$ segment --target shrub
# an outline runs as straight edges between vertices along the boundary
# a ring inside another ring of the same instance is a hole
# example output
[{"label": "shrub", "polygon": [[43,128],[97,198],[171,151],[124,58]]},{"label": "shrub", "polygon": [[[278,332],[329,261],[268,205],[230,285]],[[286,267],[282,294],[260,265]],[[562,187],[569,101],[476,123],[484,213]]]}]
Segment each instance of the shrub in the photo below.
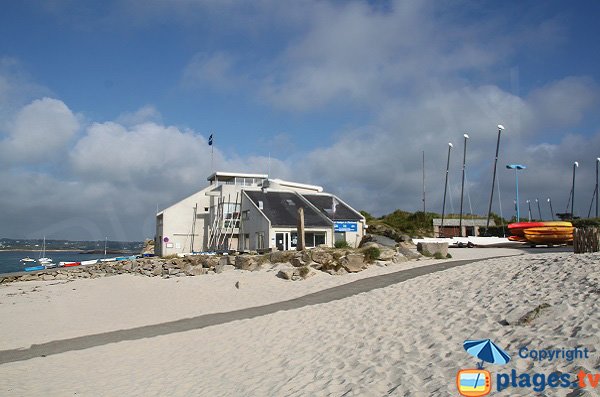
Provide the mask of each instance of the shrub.
[{"label": "shrub", "polygon": [[348,248],[350,247],[347,241],[345,240],[339,240],[341,241],[336,241],[334,246],[336,247],[334,248]]},{"label": "shrub", "polygon": [[375,260],[379,258],[381,252],[380,252],[379,248],[375,247],[369,247],[364,250],[363,253],[365,257],[365,261],[371,263]]},{"label": "shrub", "polygon": [[599,218],[593,219],[595,218],[591,218],[587,219],[579,219],[573,220],[571,221],[574,227],[578,228],[599,227],[600,225],[600,220]]},{"label": "shrub", "polygon": [[434,258],[437,259],[445,259],[445,258],[441,252],[437,252],[434,254]]},{"label": "shrub", "polygon": [[446,256],[446,258],[452,258],[452,256],[449,252]]}]

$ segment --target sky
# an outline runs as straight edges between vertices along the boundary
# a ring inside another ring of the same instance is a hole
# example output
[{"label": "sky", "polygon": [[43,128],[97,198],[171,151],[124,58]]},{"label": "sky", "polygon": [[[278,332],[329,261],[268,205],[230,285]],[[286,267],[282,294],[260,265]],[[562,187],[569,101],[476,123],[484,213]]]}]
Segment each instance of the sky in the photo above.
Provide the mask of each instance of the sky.
[{"label": "sky", "polygon": [[[538,217],[537,198],[543,218],[550,219],[549,197],[555,212],[566,212],[572,183],[573,164],[576,160],[575,215],[587,217],[595,185],[596,158],[600,157],[600,53],[598,49],[600,2],[512,1],[495,2],[459,1],[192,0],[26,0],[2,2],[0,16],[0,237],[135,240],[153,237],[156,212],[205,187],[212,170],[268,174],[272,177],[319,185],[358,209],[380,216],[396,209],[422,210],[422,157],[425,153],[426,210],[441,213],[449,142],[454,143],[450,155],[449,187],[445,213],[459,213],[464,134],[469,134],[466,155],[465,212],[486,215],[491,186],[498,124],[503,124],[498,161],[499,194],[496,190],[492,210],[508,218],[514,215],[515,174],[504,166],[516,163],[528,166],[519,175],[520,210],[526,218],[530,199],[534,219]],[[214,147],[207,146],[208,135],[214,134]]]}]

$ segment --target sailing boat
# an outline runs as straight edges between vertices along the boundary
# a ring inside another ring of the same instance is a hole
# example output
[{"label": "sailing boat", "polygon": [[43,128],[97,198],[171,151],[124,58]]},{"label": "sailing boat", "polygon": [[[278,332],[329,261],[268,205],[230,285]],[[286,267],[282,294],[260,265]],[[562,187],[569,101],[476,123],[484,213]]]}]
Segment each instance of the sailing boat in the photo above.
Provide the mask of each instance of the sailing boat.
[{"label": "sailing boat", "polygon": [[46,257],[45,248],[45,237],[44,235],[43,245],[43,249],[41,255],[41,256],[38,260],[39,263],[47,268],[50,267],[55,267],[56,265],[52,263],[52,259]]}]

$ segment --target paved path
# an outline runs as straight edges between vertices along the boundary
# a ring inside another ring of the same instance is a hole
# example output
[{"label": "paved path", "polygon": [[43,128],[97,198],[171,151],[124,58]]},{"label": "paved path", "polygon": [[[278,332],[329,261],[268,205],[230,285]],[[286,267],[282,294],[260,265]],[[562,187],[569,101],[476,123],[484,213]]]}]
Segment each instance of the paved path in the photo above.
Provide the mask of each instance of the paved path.
[{"label": "paved path", "polygon": [[0,351],[0,364],[19,361],[77,350],[81,350],[112,343],[153,337],[203,328],[226,323],[233,321],[263,316],[284,310],[291,310],[307,306],[319,304],[341,299],[408,280],[420,276],[472,263],[483,259],[465,260],[451,261],[409,269],[359,280],[286,301],[222,313],[209,314],[164,323],[102,333],[49,342],[32,346],[25,349],[17,349]]}]

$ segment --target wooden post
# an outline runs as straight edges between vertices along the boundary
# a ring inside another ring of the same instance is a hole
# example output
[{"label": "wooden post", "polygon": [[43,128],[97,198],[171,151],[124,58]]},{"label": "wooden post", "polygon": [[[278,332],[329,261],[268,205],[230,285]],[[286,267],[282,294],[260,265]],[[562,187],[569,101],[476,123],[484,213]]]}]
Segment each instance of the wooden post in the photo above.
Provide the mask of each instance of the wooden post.
[{"label": "wooden post", "polygon": [[304,222],[304,211],[302,207],[298,208],[298,216],[297,233],[298,233],[297,240],[297,247],[296,247],[298,251],[301,251],[305,249]]},{"label": "wooden post", "polygon": [[591,227],[589,228],[575,228],[574,233],[574,238],[573,243],[574,249],[574,253],[600,252],[600,229],[596,227]]}]

